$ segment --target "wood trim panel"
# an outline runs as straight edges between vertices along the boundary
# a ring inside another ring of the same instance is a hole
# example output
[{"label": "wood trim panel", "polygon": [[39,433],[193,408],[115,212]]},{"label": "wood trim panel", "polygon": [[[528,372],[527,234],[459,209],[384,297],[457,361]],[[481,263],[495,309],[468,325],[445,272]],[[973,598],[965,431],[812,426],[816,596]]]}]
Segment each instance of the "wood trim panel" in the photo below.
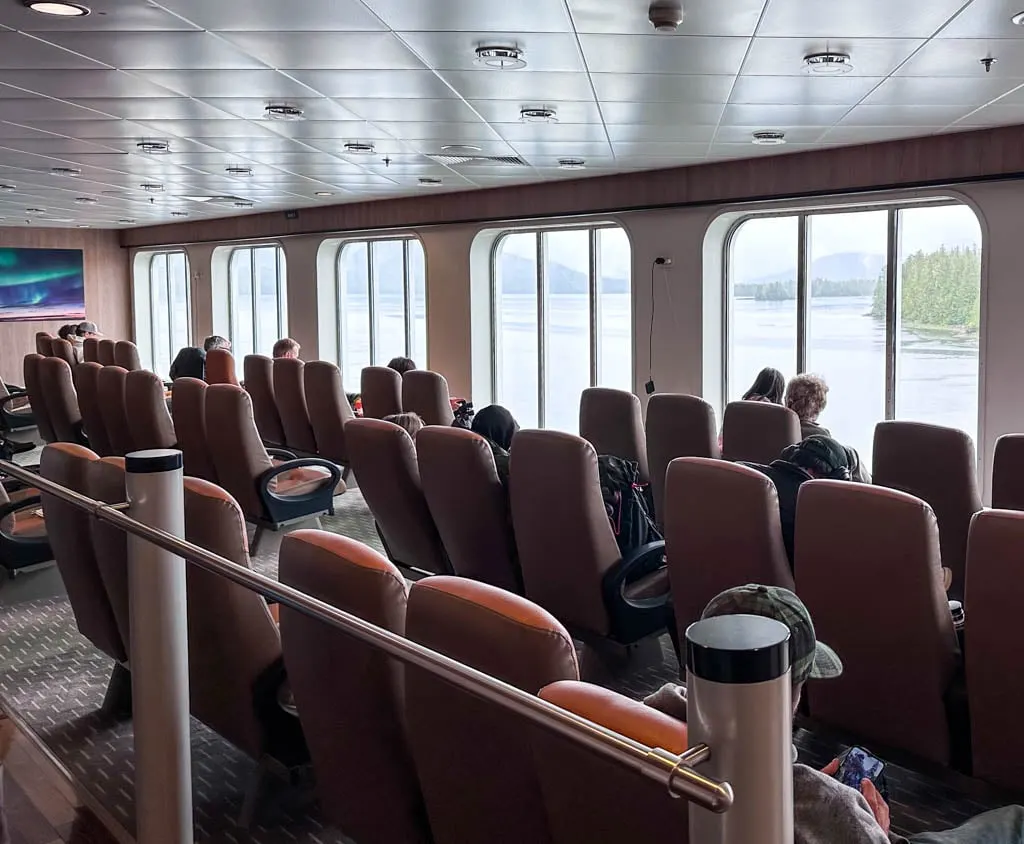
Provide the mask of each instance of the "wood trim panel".
[{"label": "wood trim panel", "polygon": [[282,211],[125,230],[120,233],[123,246],[134,247],[278,237],[293,235],[572,215],[861,191],[872,189],[921,186],[1024,175],[1024,127],[1014,126],[870,144],[817,150],[759,158],[710,163],[685,167],[434,195],[361,202],[301,210],[296,220],[286,220]]},{"label": "wood trim panel", "polygon": [[[128,254],[119,244],[117,231],[33,228],[0,228],[0,246],[23,248],[82,249],[84,254],[86,311],[88,320],[96,322],[101,331],[113,338],[127,338],[131,336],[131,294]],[[41,330],[55,334],[64,321],[0,322],[0,375],[6,381],[22,385],[23,356],[35,349],[34,335]]]}]

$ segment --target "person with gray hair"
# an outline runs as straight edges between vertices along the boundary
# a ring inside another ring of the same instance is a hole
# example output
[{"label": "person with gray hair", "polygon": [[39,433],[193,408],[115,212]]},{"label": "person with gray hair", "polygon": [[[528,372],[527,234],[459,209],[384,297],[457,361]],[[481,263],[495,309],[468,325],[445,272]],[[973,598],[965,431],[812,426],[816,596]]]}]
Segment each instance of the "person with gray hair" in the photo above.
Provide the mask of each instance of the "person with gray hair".
[{"label": "person with gray hair", "polygon": [[211,335],[206,338],[203,345],[203,351],[207,353],[212,350],[219,349],[227,351],[231,351],[232,345],[228,339],[219,335]]}]

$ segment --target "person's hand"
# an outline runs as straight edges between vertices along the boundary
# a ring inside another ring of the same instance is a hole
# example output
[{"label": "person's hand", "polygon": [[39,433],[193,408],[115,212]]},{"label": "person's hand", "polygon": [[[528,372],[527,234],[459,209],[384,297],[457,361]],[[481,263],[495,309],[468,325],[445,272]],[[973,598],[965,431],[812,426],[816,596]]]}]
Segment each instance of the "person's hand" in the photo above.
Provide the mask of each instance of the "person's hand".
[{"label": "person's hand", "polygon": [[888,835],[890,828],[890,811],[887,804],[873,783],[867,779],[861,781],[861,792],[867,801],[880,827]]},{"label": "person's hand", "polygon": [[840,766],[840,760],[837,758],[832,760],[826,767],[822,769],[822,773],[834,777],[838,771]]}]

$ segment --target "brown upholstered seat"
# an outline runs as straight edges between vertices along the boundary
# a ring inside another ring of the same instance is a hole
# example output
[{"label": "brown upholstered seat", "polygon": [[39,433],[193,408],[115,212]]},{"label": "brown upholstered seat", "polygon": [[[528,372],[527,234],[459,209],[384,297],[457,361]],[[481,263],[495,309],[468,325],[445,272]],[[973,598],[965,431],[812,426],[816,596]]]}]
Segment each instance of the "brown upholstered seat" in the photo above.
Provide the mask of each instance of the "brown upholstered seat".
[{"label": "brown upholstered seat", "polygon": [[153,372],[140,369],[127,373],[125,386],[126,408],[132,429],[132,437],[135,450],[162,449],[174,448],[177,442],[174,426],[168,408],[163,381]]},{"label": "brown upholstered seat", "polygon": [[379,533],[391,560],[401,566],[429,573],[449,573],[451,568],[421,486],[415,447],[407,432],[397,425],[377,419],[356,419],[345,425],[351,456],[351,464],[366,502],[375,519]]},{"label": "brown upholstered seat", "polygon": [[[530,727],[505,710],[458,689],[438,677],[409,666],[406,670],[406,713],[410,741],[436,841],[456,844],[545,842],[551,841],[536,766],[530,746]],[[503,590],[462,578],[434,577],[414,583],[409,594],[406,634],[410,639],[535,695],[553,681],[578,679],[578,665],[572,639],[555,618],[531,602]]]},{"label": "brown upholstered seat", "polygon": [[103,368],[96,362],[84,362],[76,366],[73,373],[75,386],[85,434],[90,448],[102,457],[111,456],[113,452],[104,421],[98,391],[98,377]]},{"label": "brown upholstered seat", "polygon": [[647,405],[646,442],[655,512],[658,523],[664,525],[664,500],[667,469],[672,460],[680,457],[719,458],[720,454],[717,439],[717,428],[714,409],[709,403],[696,396],[658,393],[652,396]]},{"label": "brown upholstered seat", "polygon": [[507,493],[497,474],[492,449],[483,438],[467,430],[451,427],[431,426],[420,431],[415,442],[421,483],[426,500],[455,574],[522,594],[522,583],[511,523]]},{"label": "brown upholstered seat", "polygon": [[[257,761],[266,754],[291,765],[307,756],[299,724],[276,704],[275,683],[269,675],[282,653],[279,633],[264,599],[258,594],[190,564],[187,569],[189,659],[191,714]],[[250,569],[244,518],[235,501],[222,489],[201,479],[185,478],[185,527],[187,540],[224,557],[236,564]],[[267,700],[261,700],[264,683]]]},{"label": "brown upholstered seat", "polygon": [[37,332],[35,336],[35,343],[36,353],[45,357],[52,355],[52,342],[55,338],[50,334],[46,332]]},{"label": "brown upholstered seat", "polygon": [[992,467],[992,507],[997,509],[1016,510],[1024,510],[1024,434],[1009,434],[999,437],[996,443]]},{"label": "brown upholstered seat", "polygon": [[99,338],[93,337],[86,337],[83,341],[83,362],[88,362],[99,363]]},{"label": "brown upholstered seat", "polygon": [[340,369],[332,363],[324,361],[306,362],[304,369],[305,395],[309,420],[314,432],[317,450],[320,456],[345,467],[350,463],[348,444],[345,427],[355,416],[344,391]]},{"label": "brown upholstered seat", "polygon": [[667,472],[665,522],[666,548],[679,641],[684,641],[685,628],[698,620],[710,600],[727,589],[751,583],[782,586],[792,590],[794,583],[782,536],[778,500],[774,485],[768,477],[750,467],[707,458],[679,458],[672,461]]},{"label": "brown upholstered seat", "polygon": [[[97,648],[119,663],[126,663],[128,656],[126,644],[122,638],[107,590],[100,572],[92,540],[89,514],[42,491],[41,497],[52,549],[80,632]],[[81,446],[67,443],[57,443],[46,446],[39,465],[43,478],[87,495],[89,466],[99,458],[91,451]]]},{"label": "brown upholstered seat", "polygon": [[50,341],[51,351],[50,357],[54,357],[64,361],[72,368],[78,363],[73,345],[68,341],[60,338],[56,338]]},{"label": "brown upholstered seat", "polygon": [[795,564],[797,591],[811,612],[817,635],[836,650],[844,664],[842,677],[811,685],[809,701],[811,716],[869,740],[901,749],[942,764],[950,762],[950,736],[944,700],[956,667],[957,642],[943,582],[937,524],[932,510],[924,501],[902,492],[861,484],[820,480],[801,485],[796,523]]},{"label": "brown upholstered seat", "polygon": [[938,521],[943,566],[952,570],[952,584],[949,591],[950,597],[959,598],[963,595],[968,534],[972,517],[983,507],[977,485],[974,444],[967,434],[957,429],[914,422],[890,421],[877,424],[875,431],[872,474],[874,484],[900,490],[923,499],[930,505]]},{"label": "brown upholstered seat", "polygon": [[[130,654],[130,624],[127,535],[124,531],[98,520],[91,520],[90,524],[93,547],[98,568],[125,651]],[[126,501],[125,463],[122,457],[107,457],[99,460],[88,460],[85,477],[86,485],[85,492],[93,499],[110,504],[118,504]]]},{"label": "brown upholstered seat", "polygon": [[580,436],[592,444],[596,452],[601,455],[611,455],[638,463],[640,481],[646,484],[649,480],[648,459],[642,411],[639,398],[631,392],[606,388],[592,387],[583,391],[580,403]]},{"label": "brown upholstered seat", "polygon": [[42,359],[39,363],[39,372],[40,382],[49,417],[58,441],[85,445],[86,441],[83,433],[82,418],[73,384],[72,367],[62,358],[54,356]]},{"label": "brown upholstered seat", "polygon": [[31,404],[39,433],[45,443],[57,442],[58,438],[47,407],[40,374],[40,364],[47,358],[39,354],[30,354],[25,356],[23,363],[24,384]]},{"label": "brown upholstered seat", "polygon": [[402,411],[419,414],[425,425],[450,426],[454,420],[447,381],[441,374],[427,370],[411,370],[402,376]]},{"label": "brown upholstered seat", "polygon": [[206,392],[208,388],[206,382],[193,378],[177,378],[172,385],[172,415],[178,447],[183,452],[184,470],[185,475],[200,478],[214,483],[219,482],[207,440],[206,411]]},{"label": "brown upholstered seat", "polygon": [[126,382],[128,373],[125,369],[115,366],[104,366],[97,375],[97,392],[104,424],[113,454],[117,456],[123,456],[135,450],[133,435],[127,414],[126,395]]},{"label": "brown upholstered seat", "polygon": [[364,418],[379,419],[403,412],[402,395],[403,384],[401,375],[396,371],[387,367],[379,367],[373,366],[362,369],[360,390]]},{"label": "brown upholstered seat", "polygon": [[142,369],[139,352],[135,343],[126,340],[116,341],[114,350],[115,360],[115,364],[125,369],[129,372],[137,371]]},{"label": "brown upholstered seat", "polygon": [[98,340],[98,362],[104,366],[117,366],[116,355],[116,341],[108,338]]},{"label": "brown upholstered seat", "polygon": [[601,495],[596,452],[587,440],[557,431],[520,431],[513,442],[510,464],[510,488],[515,535],[527,597],[549,610],[575,633],[585,637],[609,638],[625,645],[664,630],[667,622],[668,574],[662,564],[664,544],[660,542],[641,547],[628,559],[622,559]]},{"label": "brown upholstered seat", "polygon": [[238,382],[234,358],[230,352],[224,349],[212,349],[206,354],[205,379],[209,385],[224,384],[238,386]]},{"label": "brown upholstered seat", "polygon": [[285,435],[276,402],[272,358],[260,355],[247,355],[243,361],[243,370],[246,390],[250,396],[257,428],[263,441],[272,445],[285,446]]},{"label": "brown upholstered seat", "polygon": [[317,455],[317,443],[307,408],[304,380],[304,362],[297,358],[278,358],[273,361],[273,379],[276,404],[284,432],[286,447],[291,451],[308,455]]},{"label": "brown upholstered seat", "polygon": [[[670,799],[663,786],[626,767],[609,762],[602,757],[552,732],[535,728],[532,740],[549,823],[554,844],[578,844],[582,842],[642,842],[646,844],[685,844],[689,841],[688,818],[688,801]],[[572,681],[559,681],[541,690],[540,698],[645,745],[678,754],[687,749],[687,728],[684,723],[613,691],[591,684]]]},{"label": "brown upholstered seat", "polygon": [[777,459],[785,448],[802,440],[799,416],[786,407],[766,402],[748,401],[737,401],[728,403],[724,414],[722,435],[723,457],[727,460],[768,464]]},{"label": "brown upholstered seat", "polygon": [[[364,844],[427,844],[431,841],[425,809],[404,729],[402,669],[382,653],[331,627],[295,611],[281,607],[281,634],[290,684],[310,748],[321,806],[343,833]],[[280,578],[283,583],[398,635],[405,635],[408,586],[396,567],[372,549],[350,538],[324,532],[302,530],[286,536],[280,551]]]},{"label": "brown upholstered seat", "polygon": [[1020,728],[1020,714],[1024,705],[1024,674],[1020,667],[1020,656],[1024,646],[1024,632],[1018,620],[1024,600],[1024,581],[1021,577],[1021,550],[1024,546],[1024,513],[1001,510],[987,510],[974,515],[969,537],[966,591],[969,631],[965,636],[967,690],[970,708],[973,775],[1017,791],[1024,789],[1024,736]]}]

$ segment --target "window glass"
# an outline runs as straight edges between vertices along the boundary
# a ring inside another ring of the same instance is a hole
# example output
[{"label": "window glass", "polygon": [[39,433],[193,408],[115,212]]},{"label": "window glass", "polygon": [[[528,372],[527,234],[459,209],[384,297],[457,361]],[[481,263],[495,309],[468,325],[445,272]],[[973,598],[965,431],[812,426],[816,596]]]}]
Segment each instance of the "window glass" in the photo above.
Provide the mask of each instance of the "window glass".
[{"label": "window glass", "polygon": [[896,417],[960,428],[976,438],[978,424],[980,295],[981,289],[981,230],[973,210],[962,204],[936,207],[908,208],[899,211],[898,287],[899,295],[896,376]]},{"label": "window glass", "polygon": [[270,246],[254,248],[255,283],[257,299],[256,309],[257,321],[257,354],[271,356],[274,344],[286,334],[281,324],[278,284],[279,276],[277,247]]},{"label": "window glass", "polygon": [[799,220],[796,216],[751,218],[738,227],[731,238],[729,259],[730,301],[729,360],[728,365],[729,399],[740,399],[750,386],[761,369],[769,366],[779,369],[788,380],[797,371],[797,281]]},{"label": "window glass", "polygon": [[598,372],[597,385],[628,391],[632,389],[633,377],[631,283],[631,249],[625,230],[617,228],[597,229],[598,252],[597,299],[597,332],[596,336]]},{"label": "window glass", "polygon": [[[189,345],[190,339],[189,271],[185,252],[174,252],[167,255],[170,298],[171,326],[171,341],[169,349],[172,360],[179,350]],[[161,374],[167,374],[161,370]]]},{"label": "window glass", "polygon": [[[149,266],[149,306],[150,310],[149,331],[150,368],[163,377],[168,377],[171,364],[178,351],[190,342],[189,276],[187,258],[184,252],[164,252],[151,255]],[[146,343],[140,342],[140,349],[145,355]]]},{"label": "window glass", "polygon": [[819,421],[838,440],[857,449],[862,459],[869,463],[875,423],[885,418],[885,337],[886,260],[888,237],[888,211],[878,211],[811,215],[808,220],[808,280],[809,312],[806,369],[823,377],[829,388],[827,408]]},{"label": "window glass", "polygon": [[371,365],[370,344],[370,310],[368,256],[368,243],[364,242],[346,243],[339,252],[338,267],[339,339],[339,362],[346,388],[352,391],[358,390],[363,368]]},{"label": "window glass", "polygon": [[173,318],[168,296],[168,262],[166,252],[153,256],[150,267],[153,362],[154,372],[166,374],[170,369],[169,349],[171,341],[171,332],[170,323]]},{"label": "window glass", "polygon": [[421,365],[425,365],[427,357],[426,284],[425,257],[422,245],[418,240],[407,241],[409,256],[409,273],[412,340],[411,357]]},{"label": "window glass", "polygon": [[374,305],[374,364],[385,365],[393,358],[407,356],[406,327],[405,249],[403,240],[371,241],[371,251]]},{"label": "window glass", "polygon": [[245,356],[255,353],[255,330],[252,267],[252,249],[236,249],[231,253],[229,266],[230,325],[232,350],[236,363],[243,360]]},{"label": "window glass", "polygon": [[543,292],[545,297],[544,348],[545,363],[544,372],[544,427],[574,433],[579,433],[579,409],[582,392],[591,385],[590,274],[590,231],[585,229],[543,232],[544,279]]},{"label": "window glass", "polygon": [[229,266],[230,326],[232,349],[238,371],[242,371],[244,357],[250,354],[271,355],[276,341],[287,335],[286,286],[284,253],[280,246],[264,246],[236,248],[231,252]]},{"label": "window glass", "polygon": [[495,338],[495,400],[509,409],[522,427],[531,428],[540,426],[539,395],[539,351],[537,271],[537,235],[533,233],[515,233],[503,237],[499,242],[495,257],[494,316]]}]

